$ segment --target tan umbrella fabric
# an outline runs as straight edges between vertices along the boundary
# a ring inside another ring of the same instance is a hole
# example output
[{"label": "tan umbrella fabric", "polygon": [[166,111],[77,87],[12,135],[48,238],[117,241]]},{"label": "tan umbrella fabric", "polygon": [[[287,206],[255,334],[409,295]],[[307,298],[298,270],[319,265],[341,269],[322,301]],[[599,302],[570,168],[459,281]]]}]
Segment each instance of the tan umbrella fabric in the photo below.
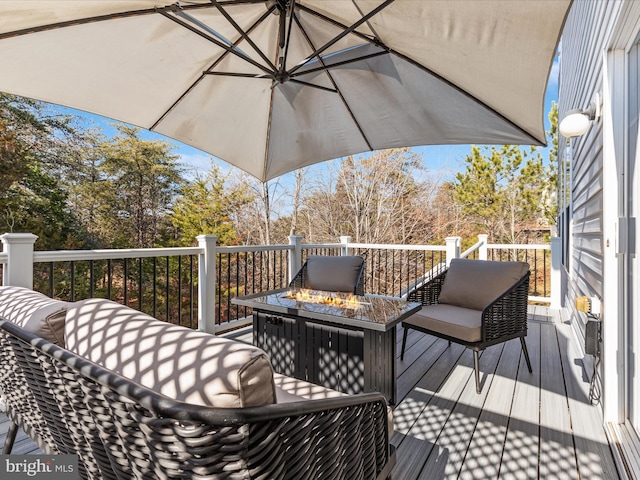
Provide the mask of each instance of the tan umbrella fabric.
[{"label": "tan umbrella fabric", "polygon": [[393,147],[442,144],[545,144],[543,103],[547,80],[571,0],[267,0],[194,0],[171,4],[150,0],[55,1],[0,1],[0,90],[84,110],[153,130],[213,154],[265,181],[300,167],[351,154]]}]

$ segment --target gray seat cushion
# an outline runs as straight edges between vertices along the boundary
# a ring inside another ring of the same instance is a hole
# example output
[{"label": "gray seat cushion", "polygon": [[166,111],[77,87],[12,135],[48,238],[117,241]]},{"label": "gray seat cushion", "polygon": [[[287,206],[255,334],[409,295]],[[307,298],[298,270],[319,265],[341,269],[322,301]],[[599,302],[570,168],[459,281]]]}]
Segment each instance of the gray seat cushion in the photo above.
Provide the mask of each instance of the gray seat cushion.
[{"label": "gray seat cushion", "polygon": [[312,255],[306,260],[305,288],[317,290],[354,293],[358,281],[364,259],[359,256],[324,256]]},{"label": "gray seat cushion", "polygon": [[0,317],[5,319],[36,335],[57,345],[65,347],[64,338],[64,326],[66,313],[69,303],[53,299],[33,290],[21,287],[3,286],[0,290]]},{"label": "gray seat cushion", "polygon": [[437,304],[435,305],[424,306],[421,310],[404,321],[402,324],[432,331],[437,333],[469,342],[479,342],[482,338],[482,311],[444,304]]},{"label": "gray seat cushion", "polygon": [[517,283],[529,270],[529,264],[525,262],[510,262],[458,259],[453,259],[449,267],[438,299],[439,303],[453,305],[474,310],[483,310],[489,305]]}]

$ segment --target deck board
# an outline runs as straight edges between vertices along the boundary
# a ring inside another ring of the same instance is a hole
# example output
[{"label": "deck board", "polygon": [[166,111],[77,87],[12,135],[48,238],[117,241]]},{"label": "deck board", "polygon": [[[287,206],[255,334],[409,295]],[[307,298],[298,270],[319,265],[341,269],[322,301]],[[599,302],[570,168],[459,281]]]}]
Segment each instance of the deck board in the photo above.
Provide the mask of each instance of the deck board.
[{"label": "deck board", "polygon": [[[392,474],[393,480],[442,479],[485,480],[496,479],[617,479],[618,475],[604,431],[600,408],[589,401],[589,388],[579,352],[569,325],[559,323],[543,306],[531,306],[529,310],[529,333],[526,340],[534,373],[528,373],[518,339],[489,348],[481,355],[480,363],[483,391],[476,395],[472,352],[458,345],[414,331],[409,332],[404,360],[397,360],[398,400],[394,408],[395,432],[391,441],[397,448],[397,462]],[[23,432],[19,432],[12,454],[38,453],[36,446]],[[9,422],[0,412],[0,446],[4,443]],[[234,335],[236,339],[251,342],[251,331]],[[399,328],[397,352],[399,358],[403,331]]]},{"label": "deck board", "polygon": [[516,383],[516,379],[521,349],[519,342],[507,342],[502,352],[496,372],[490,385],[486,385],[488,392],[474,432],[465,455],[459,478],[463,479],[492,478],[497,478],[499,473],[501,459],[506,436]]},{"label": "deck board", "polygon": [[[552,478],[560,480],[573,480],[578,478],[574,446],[571,431],[571,422],[568,409],[566,391],[558,348],[547,348],[541,359],[540,418],[540,478]],[[544,323],[541,327],[541,344],[551,347],[558,344],[555,325]]]},{"label": "deck board", "polygon": [[[482,409],[489,388],[486,386],[491,383],[504,345],[499,345],[486,349],[481,356],[480,362],[482,374],[481,381],[485,385],[479,395],[476,390],[474,371],[472,365],[465,369],[466,382],[459,396],[451,399],[454,403],[446,422],[442,427],[435,444],[447,452],[447,463],[445,467],[443,478],[457,478],[458,474],[461,469],[465,454],[478,421],[478,414]],[[430,456],[418,478],[427,480],[433,478],[431,474],[438,464],[440,460]]]},{"label": "deck board", "polygon": [[601,463],[599,459],[610,453],[606,436],[599,418],[589,413],[594,408],[589,397],[589,384],[581,361],[576,361],[578,357],[577,345],[571,341],[572,335],[570,326],[565,324],[557,324],[557,331],[560,342],[560,351],[562,358],[562,365],[565,372],[569,410],[571,414],[573,432],[579,471],[581,478],[615,478],[616,472],[612,464],[608,462]]},{"label": "deck board", "polygon": [[526,341],[532,365],[533,373],[529,372],[522,355],[519,362],[507,432],[504,443],[498,478],[505,479],[525,480],[538,478],[539,426],[540,419],[539,410],[540,366],[541,345],[540,340],[540,330],[541,324],[530,321]]}]

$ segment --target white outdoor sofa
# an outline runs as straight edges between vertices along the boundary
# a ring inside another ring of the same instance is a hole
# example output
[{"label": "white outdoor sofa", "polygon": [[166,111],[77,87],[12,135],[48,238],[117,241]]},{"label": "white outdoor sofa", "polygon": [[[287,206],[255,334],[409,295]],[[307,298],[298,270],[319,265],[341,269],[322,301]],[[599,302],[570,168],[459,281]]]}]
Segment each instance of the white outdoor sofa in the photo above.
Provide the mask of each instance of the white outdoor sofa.
[{"label": "white outdoor sofa", "polygon": [[92,299],[71,303],[58,301],[22,287],[0,287],[0,385],[11,424],[3,452],[11,452],[17,429],[22,428],[46,454],[77,454],[81,478],[128,479],[132,478],[327,479],[386,479],[395,459],[389,443],[392,427],[385,398],[377,393],[347,395],[272,372],[268,356],[257,347],[155,320],[151,316],[107,300]]}]

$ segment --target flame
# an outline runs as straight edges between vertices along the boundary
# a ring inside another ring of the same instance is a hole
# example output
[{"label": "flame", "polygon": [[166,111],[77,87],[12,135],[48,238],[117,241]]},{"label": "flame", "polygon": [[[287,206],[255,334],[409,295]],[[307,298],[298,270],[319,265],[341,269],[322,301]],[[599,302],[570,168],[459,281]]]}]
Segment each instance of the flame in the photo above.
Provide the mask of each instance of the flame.
[{"label": "flame", "polygon": [[289,292],[286,297],[303,302],[329,305],[347,308],[356,309],[360,307],[361,303],[355,295],[351,294],[345,297],[343,297],[335,293],[317,292],[313,292],[308,289],[301,289],[301,290]]}]

